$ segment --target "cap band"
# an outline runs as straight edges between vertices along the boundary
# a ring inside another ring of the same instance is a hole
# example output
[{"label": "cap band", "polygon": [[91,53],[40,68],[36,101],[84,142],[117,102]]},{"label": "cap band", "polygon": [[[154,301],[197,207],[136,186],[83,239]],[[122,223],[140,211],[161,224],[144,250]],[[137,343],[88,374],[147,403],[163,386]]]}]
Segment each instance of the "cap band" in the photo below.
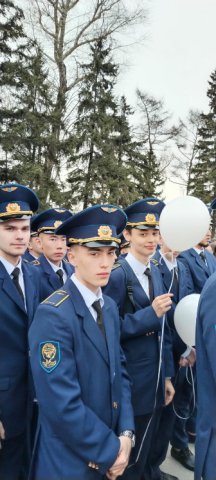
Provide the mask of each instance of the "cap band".
[{"label": "cap band", "polygon": [[1,212],[0,214],[0,217],[7,217],[16,216],[27,215],[32,216],[33,214],[33,212],[31,211],[26,211],[18,210],[20,211],[16,211],[12,212],[13,211],[7,212],[9,211],[5,212]]},{"label": "cap band", "polygon": [[149,221],[147,222],[127,222],[127,226],[136,227],[134,226],[143,225],[148,225],[150,226],[159,225],[159,222],[157,221],[155,221],[151,223]]},{"label": "cap band", "polygon": [[104,241],[109,242],[113,241],[119,244],[121,243],[121,240],[117,238],[113,237],[109,237],[109,239],[107,236],[105,237],[100,236],[100,237],[83,238],[80,239],[76,238],[68,238],[68,243],[79,244],[86,243],[94,241],[98,241],[99,242]]}]

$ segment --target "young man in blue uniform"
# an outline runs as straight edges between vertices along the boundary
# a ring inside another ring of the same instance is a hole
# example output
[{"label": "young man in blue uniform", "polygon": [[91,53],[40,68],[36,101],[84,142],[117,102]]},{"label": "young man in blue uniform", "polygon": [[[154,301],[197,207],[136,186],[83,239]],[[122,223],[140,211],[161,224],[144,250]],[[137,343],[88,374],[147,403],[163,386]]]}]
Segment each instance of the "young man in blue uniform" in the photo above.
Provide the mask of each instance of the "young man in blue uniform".
[{"label": "young man in blue uniform", "polygon": [[32,369],[39,406],[39,427],[32,467],[32,480],[102,480],[106,475],[109,480],[114,480],[122,474],[127,464],[134,439],[134,423],[131,403],[130,384],[125,368],[125,360],[120,348],[119,335],[119,319],[118,310],[113,300],[102,294],[101,287],[106,285],[115,259],[115,251],[119,241],[119,236],[126,224],[126,216],[121,209],[108,205],[100,205],[89,208],[67,220],[55,233],[59,235],[67,235],[70,248],[69,255],[76,271],[67,281],[62,289],[54,293],[39,306],[29,333]]},{"label": "young man in blue uniform", "polygon": [[197,365],[197,397],[198,401],[197,428],[197,434],[195,456],[195,480],[215,480],[216,476],[216,324],[215,317],[216,305],[215,301],[216,283],[216,273],[214,273],[207,281],[201,294],[198,310],[196,328]]},{"label": "young man in blue uniform", "polygon": [[[185,251],[180,254],[178,258],[186,267],[189,271],[191,275],[193,283],[194,293],[201,293],[204,286],[207,280],[216,270],[216,259],[211,253],[206,250],[206,248],[209,244],[211,237],[211,231],[209,230],[206,235],[195,247]],[[191,440],[195,441],[196,435],[196,409],[191,419],[187,423],[187,429],[189,437]],[[179,459],[181,464],[181,457],[180,459]]]},{"label": "young man in blue uniform", "polygon": [[38,233],[33,231],[31,226],[33,221],[34,221],[35,216],[32,216],[30,222],[30,238],[27,250],[25,252],[22,258],[28,261],[29,262],[33,262],[33,261],[38,259],[38,258],[42,253],[42,249],[38,234]]},{"label": "young man in blue uniform", "polygon": [[28,388],[29,370],[28,365],[29,359],[27,337],[28,328],[36,308],[39,302],[37,284],[37,278],[34,274],[34,268],[21,258],[27,247],[30,235],[30,219],[32,215],[38,208],[38,200],[33,191],[24,186],[17,184],[0,185],[0,319],[0,359],[0,436],[1,443],[0,456],[0,480],[18,480],[21,474],[28,419],[27,411],[28,403]]},{"label": "young man in blue uniform", "polygon": [[121,326],[121,344],[125,353],[128,371],[132,381],[132,402],[135,414],[136,446],[132,453],[131,465],[122,478],[133,480],[149,479],[150,474],[148,460],[149,452],[156,436],[156,426],[163,404],[171,402],[174,394],[174,389],[170,380],[174,372],[172,353],[172,345],[167,326],[163,327],[164,316],[169,310],[172,304],[171,295],[165,292],[160,273],[158,269],[150,260],[150,256],[155,252],[159,239],[159,216],[165,204],[156,198],[148,198],[137,201],[125,210],[128,217],[127,226],[123,236],[130,242],[130,249],[128,255],[117,263],[111,274],[109,282],[104,292],[116,301],[122,319]]},{"label": "young man in blue uniform", "polygon": [[67,252],[66,237],[65,235],[56,235],[55,231],[59,225],[60,225],[67,219],[72,217],[72,213],[68,210],[61,208],[51,208],[37,215],[32,222],[32,230],[37,232],[42,251],[42,255],[34,262],[33,262],[39,273],[41,278],[40,291],[40,300],[42,301],[54,291],[62,287],[68,278],[73,273],[73,268],[65,258]]},{"label": "young man in blue uniform", "polygon": [[206,281],[212,273],[216,272],[216,259],[211,253],[206,250],[206,248],[209,244],[211,238],[211,234],[210,229],[204,238],[193,248],[187,250],[183,252],[178,256],[179,260],[183,262],[188,269],[191,275],[193,281],[195,293],[201,293],[203,287]]},{"label": "young man in blue uniform", "polygon": [[153,258],[157,261],[157,266],[160,271],[165,289],[173,294],[172,301],[172,307],[167,313],[167,320],[172,335],[175,370],[175,377],[172,378],[175,389],[174,403],[177,414],[183,418],[179,418],[175,414],[172,404],[163,409],[157,434],[157,438],[154,446],[152,450],[152,478],[156,480],[160,479],[159,467],[166,457],[169,444],[170,441],[172,446],[171,451],[174,457],[176,450],[178,455],[181,455],[182,464],[190,470],[194,470],[194,454],[189,450],[188,443],[188,436],[185,429],[186,421],[182,419],[187,418],[191,410],[193,402],[192,395],[192,387],[188,383],[185,366],[193,366],[196,358],[195,349],[187,346],[180,338],[175,328],[174,319],[174,314],[176,306],[182,298],[193,293],[193,283],[190,274],[182,262],[177,261],[179,252],[171,250],[161,238],[160,245],[160,249],[156,251]]}]

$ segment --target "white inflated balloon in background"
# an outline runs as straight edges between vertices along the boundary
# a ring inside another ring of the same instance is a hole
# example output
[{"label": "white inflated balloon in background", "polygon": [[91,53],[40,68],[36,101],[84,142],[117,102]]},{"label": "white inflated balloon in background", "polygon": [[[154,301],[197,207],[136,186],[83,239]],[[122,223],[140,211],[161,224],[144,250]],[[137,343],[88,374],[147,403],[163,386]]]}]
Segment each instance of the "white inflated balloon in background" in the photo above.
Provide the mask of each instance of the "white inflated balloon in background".
[{"label": "white inflated balloon in background", "polygon": [[195,339],[196,321],[199,299],[201,294],[191,294],[181,299],[177,305],[174,314],[174,322],[177,332],[186,345],[191,346],[195,346]]},{"label": "white inflated balloon in background", "polygon": [[159,226],[161,235],[164,241],[171,250],[176,251],[182,251],[193,247],[199,243],[205,236],[209,228],[210,222],[210,217],[208,209],[204,203],[198,198],[191,196],[186,196],[182,197],[179,197],[167,203],[160,216]]}]

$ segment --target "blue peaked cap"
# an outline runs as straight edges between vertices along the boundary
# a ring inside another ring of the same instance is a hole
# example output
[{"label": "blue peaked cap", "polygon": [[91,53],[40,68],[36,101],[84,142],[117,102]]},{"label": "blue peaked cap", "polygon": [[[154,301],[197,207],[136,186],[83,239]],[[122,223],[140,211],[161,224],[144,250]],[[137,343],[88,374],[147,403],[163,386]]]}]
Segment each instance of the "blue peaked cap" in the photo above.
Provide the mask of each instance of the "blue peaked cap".
[{"label": "blue peaked cap", "polygon": [[34,212],[36,212],[39,206],[39,201],[35,193],[29,188],[23,185],[14,183],[0,185],[0,222],[10,219],[17,219],[28,218],[32,216]]},{"label": "blue peaked cap", "polygon": [[57,229],[55,233],[67,236],[68,245],[79,244],[91,247],[106,246],[118,246],[121,241],[119,237],[126,226],[127,217],[124,211],[120,208],[114,205],[106,205],[96,205],[88,208],[76,214],[71,218],[67,220],[59,227]]},{"label": "blue peaked cap", "polygon": [[44,233],[53,233],[64,221],[73,216],[71,212],[69,210],[61,208],[50,208],[35,216],[31,223],[31,229],[33,232]]},{"label": "blue peaked cap", "polygon": [[160,215],[162,211],[165,206],[165,203],[157,198],[150,197],[139,200],[131,205],[124,210],[127,215],[128,219],[127,226],[132,228],[145,229],[153,228],[155,229],[159,229],[159,221]]}]

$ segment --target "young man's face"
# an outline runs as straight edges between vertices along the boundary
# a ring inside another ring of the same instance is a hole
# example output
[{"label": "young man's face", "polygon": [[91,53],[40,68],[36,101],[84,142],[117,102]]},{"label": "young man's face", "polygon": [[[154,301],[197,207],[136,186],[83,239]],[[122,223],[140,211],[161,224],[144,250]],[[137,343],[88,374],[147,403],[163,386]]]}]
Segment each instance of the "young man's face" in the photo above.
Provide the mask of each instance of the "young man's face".
[{"label": "young man's face", "polygon": [[198,247],[201,247],[206,248],[209,244],[211,240],[211,230],[209,229],[207,233],[203,239],[199,242]]},{"label": "young man's face", "polygon": [[42,254],[42,248],[41,243],[38,237],[30,237],[30,239],[29,243],[28,248],[30,252],[33,256],[38,257]]},{"label": "young man's face", "polygon": [[18,258],[23,255],[28,245],[29,240],[30,236],[30,220],[26,219],[27,220],[16,219],[12,220],[8,220],[4,222],[0,222],[0,255],[4,258],[13,263],[17,263]]},{"label": "young man's face", "polygon": [[99,287],[103,287],[107,285],[109,278],[116,256],[115,247],[105,247],[91,248],[79,245],[71,246],[68,252],[68,256],[69,260],[75,268],[75,274],[79,281],[91,290],[96,293]]},{"label": "young man's face", "polygon": [[67,251],[66,241],[66,237],[62,235],[57,235],[49,233],[42,233],[39,235],[39,239],[41,243],[42,252],[50,262],[54,263],[57,266],[59,266]]},{"label": "young man's face", "polygon": [[133,255],[140,261],[144,261],[150,257],[154,252],[156,248],[159,241],[159,231],[155,229],[142,230],[134,228],[130,230],[124,230],[124,236],[126,240],[130,242],[130,250]]}]

